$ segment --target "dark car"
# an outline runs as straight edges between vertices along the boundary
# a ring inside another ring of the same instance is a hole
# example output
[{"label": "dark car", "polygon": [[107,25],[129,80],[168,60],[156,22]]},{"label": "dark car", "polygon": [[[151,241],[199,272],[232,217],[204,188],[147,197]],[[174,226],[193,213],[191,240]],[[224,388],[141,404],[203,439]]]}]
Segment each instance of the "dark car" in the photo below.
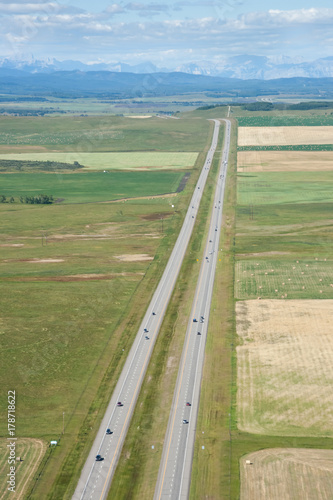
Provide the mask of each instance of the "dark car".
[{"label": "dark car", "polygon": [[195,319],[194,317],[193,322],[198,322],[196,318]]},{"label": "dark car", "polygon": [[200,333],[198,330],[197,335],[201,335],[201,331]]},{"label": "dark car", "polygon": [[145,338],[147,340],[150,338],[146,335]]},{"label": "dark car", "polygon": [[157,314],[154,312],[151,314],[155,316]]},{"label": "dark car", "polygon": [[184,419],[183,422],[183,424],[187,424],[190,422],[188,420]]},{"label": "dark car", "polygon": [[96,461],[103,461],[104,459],[101,455],[97,455],[96,457]]},{"label": "dark car", "polygon": [[148,333],[148,329],[146,328],[144,328],[144,332],[147,333]]},{"label": "dark car", "polygon": [[187,401],[186,406],[191,406],[191,404],[192,403],[188,402]]},{"label": "dark car", "polygon": [[114,433],[108,428],[106,431],[106,434],[111,435]]},{"label": "dark car", "polygon": [[123,405],[122,402],[118,401],[120,402],[117,402],[117,406],[120,407],[124,406]]}]

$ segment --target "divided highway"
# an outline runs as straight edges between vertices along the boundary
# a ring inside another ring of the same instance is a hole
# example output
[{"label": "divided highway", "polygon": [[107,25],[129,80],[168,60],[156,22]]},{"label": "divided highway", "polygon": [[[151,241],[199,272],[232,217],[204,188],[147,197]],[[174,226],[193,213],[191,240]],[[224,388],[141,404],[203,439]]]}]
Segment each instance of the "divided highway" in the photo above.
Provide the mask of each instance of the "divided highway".
[{"label": "divided highway", "polygon": [[222,214],[226,176],[230,142],[230,121],[226,119],[226,131],[224,147],[220,167],[209,231],[205,248],[204,257],[201,266],[190,318],[188,323],[182,356],[179,369],[162,455],[157,484],[155,491],[154,500],[186,500],[189,496],[192,464],[202,373],[204,361],[204,354],[217,259],[219,254],[219,239],[222,223]]},{"label": "divided highway", "polygon": [[[220,125],[219,120],[214,120],[214,129],[212,142],[196,186],[182,227],[175,245],[159,284],[148,307],[135,340],[129,353],[125,364],[86,462],[73,497],[74,500],[101,500],[107,498],[108,492],[135,407],[138,396],[161,324],[179,273],[195,222],[203,191],[217,144]],[[215,233],[213,240],[218,242],[220,219],[216,219],[218,229]],[[216,251],[206,265],[210,267],[216,258]],[[100,461],[96,460],[96,456],[100,456]],[[222,207],[217,211],[222,213]],[[226,125],[230,128],[229,120]],[[208,309],[204,314],[208,315]]]}]

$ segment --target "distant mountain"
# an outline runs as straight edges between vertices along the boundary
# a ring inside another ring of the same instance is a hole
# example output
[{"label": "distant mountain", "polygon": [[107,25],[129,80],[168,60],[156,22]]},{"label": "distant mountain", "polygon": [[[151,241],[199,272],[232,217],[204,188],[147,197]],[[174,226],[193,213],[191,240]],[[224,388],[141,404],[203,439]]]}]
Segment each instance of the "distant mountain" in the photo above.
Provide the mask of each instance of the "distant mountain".
[{"label": "distant mountain", "polygon": [[107,99],[127,98],[148,96],[152,97],[182,94],[192,92],[204,92],[210,97],[224,97],[228,99],[243,97],[250,97],[254,99],[258,96],[288,94],[298,96],[306,96],[333,99],[333,78],[293,78],[272,80],[224,78],[201,75],[196,75],[180,72],[145,74],[103,71],[56,71],[49,73],[29,73],[25,71],[6,68],[0,68],[0,94],[28,96],[50,96],[72,98],[95,96]]},{"label": "distant mountain", "polygon": [[189,62],[178,67],[177,70],[191,74],[195,74],[246,79],[260,79],[265,80],[281,78],[301,77],[314,78],[318,78],[333,77],[333,57],[322,58],[311,62],[296,60],[297,62],[289,58],[284,57],[279,60],[262,56],[244,55],[229,57],[224,62],[216,64],[209,63],[206,61],[195,63]]},{"label": "distant mountain", "polygon": [[73,60],[59,61],[53,58],[42,60],[35,59],[32,55],[28,60],[5,58],[0,58],[0,69],[19,70],[31,73],[49,73],[61,71],[81,71],[85,72],[96,71],[108,71],[120,73],[151,74],[174,71],[188,74],[229,78],[267,80],[272,79],[297,77],[316,78],[333,77],[333,57],[322,58],[309,62],[305,61],[300,58],[291,58],[284,56],[270,57],[251,55],[239,55],[229,57],[217,63],[209,61],[189,62],[170,69],[158,67],[149,61],[133,65],[121,62],[113,63],[99,62],[88,64]]},{"label": "distant mountain", "polygon": [[31,57],[27,60],[23,60],[7,58],[0,58],[0,68],[7,69],[16,69],[30,73],[50,73],[56,71],[72,71],[76,70],[83,71],[105,71],[133,73],[139,74],[146,73],[166,72],[170,71],[165,68],[158,68],[152,63],[148,61],[132,66],[128,64],[119,62],[117,63],[97,63],[87,64],[80,61],[72,60],[59,61],[53,58],[49,58],[45,60],[41,60]]}]

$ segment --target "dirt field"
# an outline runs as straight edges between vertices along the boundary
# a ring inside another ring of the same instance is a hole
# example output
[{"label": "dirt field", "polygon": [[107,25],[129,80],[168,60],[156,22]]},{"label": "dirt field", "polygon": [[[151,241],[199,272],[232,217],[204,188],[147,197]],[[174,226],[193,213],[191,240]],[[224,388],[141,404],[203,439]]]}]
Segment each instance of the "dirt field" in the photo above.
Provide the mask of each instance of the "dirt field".
[{"label": "dirt field", "polygon": [[327,151],[321,151],[317,152],[313,151],[244,151],[237,154],[237,168],[239,172],[276,172],[321,171],[333,171],[332,153]]},{"label": "dirt field", "polygon": [[238,127],[238,146],[253,146],[276,145],[287,145],[310,144],[333,144],[333,126],[304,126],[286,127],[280,126],[282,127]]},{"label": "dirt field", "polygon": [[333,300],[248,300],[236,304],[237,324],[237,332],[243,344],[237,347],[237,366],[238,381],[237,404],[237,417],[239,430],[251,433],[298,436],[333,436],[332,420],[333,416],[332,386],[333,382]]},{"label": "dirt field", "polygon": [[27,438],[19,438],[17,439],[15,452],[17,457],[21,457],[23,461],[17,461],[15,464],[16,469],[15,473],[16,479],[16,488],[14,493],[7,490],[7,480],[6,476],[9,472],[7,439],[1,437],[0,442],[1,459],[0,460],[0,500],[10,499],[15,500],[23,499],[28,487],[31,479],[36,471],[41,460],[46,450],[46,444],[42,440]]},{"label": "dirt field", "polygon": [[[241,459],[240,467],[241,481],[241,500],[331,500],[333,496],[333,451],[327,450],[280,448],[263,450],[247,455]],[[246,464],[247,459],[252,464]]]}]

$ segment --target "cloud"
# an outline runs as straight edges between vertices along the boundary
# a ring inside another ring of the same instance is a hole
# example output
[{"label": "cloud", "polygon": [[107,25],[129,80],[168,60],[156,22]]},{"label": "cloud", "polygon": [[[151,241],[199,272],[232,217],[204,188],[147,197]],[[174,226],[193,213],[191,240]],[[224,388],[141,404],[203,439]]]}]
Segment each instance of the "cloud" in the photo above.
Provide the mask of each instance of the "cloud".
[{"label": "cloud", "polygon": [[124,8],[119,4],[111,4],[113,5],[109,5],[104,11],[105,13],[110,14],[115,14],[122,13],[124,12]]},{"label": "cloud", "polygon": [[[4,51],[5,41],[15,44],[25,43],[30,52],[45,51],[51,56],[58,57],[61,51],[69,58],[74,56],[78,58],[110,56],[123,53],[127,58],[130,53],[154,54],[154,61],[160,57],[173,59],[170,54],[177,54],[178,60],[205,58],[209,59],[223,55],[251,53],[261,55],[286,54],[299,55],[317,52],[321,56],[328,56],[329,47],[325,47],[325,41],[332,38],[333,9],[316,8],[285,11],[281,10],[271,10],[264,12],[250,12],[234,18],[225,16],[213,15],[195,18],[176,18],[173,8],[176,4],[131,2],[124,5],[117,3],[111,4],[102,12],[88,12],[53,2],[36,2],[30,3],[0,3],[0,17],[7,19],[0,26],[0,50]],[[191,5],[186,0],[178,4],[190,9]],[[212,0],[209,4],[220,5],[220,2]],[[146,18],[159,15],[153,19]],[[198,0],[197,4],[205,3]]]}]

